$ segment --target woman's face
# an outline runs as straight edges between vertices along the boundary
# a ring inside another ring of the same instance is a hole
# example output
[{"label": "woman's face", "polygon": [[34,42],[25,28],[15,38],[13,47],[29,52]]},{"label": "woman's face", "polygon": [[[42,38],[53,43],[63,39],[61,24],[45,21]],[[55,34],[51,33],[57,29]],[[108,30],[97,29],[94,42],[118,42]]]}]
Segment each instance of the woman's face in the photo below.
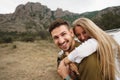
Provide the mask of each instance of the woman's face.
[{"label": "woman's face", "polygon": [[83,42],[89,39],[90,37],[88,33],[80,26],[75,26],[75,31],[74,31],[77,38],[82,42]]}]

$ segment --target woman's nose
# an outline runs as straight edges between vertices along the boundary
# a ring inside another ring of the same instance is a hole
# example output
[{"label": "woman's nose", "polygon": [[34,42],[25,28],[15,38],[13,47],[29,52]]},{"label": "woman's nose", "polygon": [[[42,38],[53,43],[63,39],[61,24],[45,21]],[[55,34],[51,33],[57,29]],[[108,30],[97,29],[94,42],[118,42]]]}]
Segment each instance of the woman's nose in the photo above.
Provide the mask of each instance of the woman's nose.
[{"label": "woman's nose", "polygon": [[85,36],[83,35],[81,35],[81,39],[84,40],[85,38]]}]

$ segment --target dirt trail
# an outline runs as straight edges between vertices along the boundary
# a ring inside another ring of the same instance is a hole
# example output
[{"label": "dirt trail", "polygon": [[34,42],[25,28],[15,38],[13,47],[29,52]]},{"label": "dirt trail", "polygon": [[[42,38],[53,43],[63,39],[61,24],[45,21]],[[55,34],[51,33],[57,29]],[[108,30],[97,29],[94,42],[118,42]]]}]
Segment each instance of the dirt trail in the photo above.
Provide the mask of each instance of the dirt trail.
[{"label": "dirt trail", "polygon": [[0,80],[61,80],[60,78],[57,74],[56,69],[56,60],[58,49],[57,50],[54,44],[47,41],[37,41],[33,43],[19,42],[15,42],[11,44],[0,44]]}]

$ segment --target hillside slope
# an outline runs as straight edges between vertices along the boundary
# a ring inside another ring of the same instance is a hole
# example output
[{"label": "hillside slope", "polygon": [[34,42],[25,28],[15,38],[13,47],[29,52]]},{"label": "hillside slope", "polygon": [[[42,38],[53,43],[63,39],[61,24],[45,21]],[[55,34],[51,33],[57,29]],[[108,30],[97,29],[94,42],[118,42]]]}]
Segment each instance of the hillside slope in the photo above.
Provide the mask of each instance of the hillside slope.
[{"label": "hillside slope", "polygon": [[[59,76],[57,74],[57,65],[56,61],[58,49],[57,50],[54,44],[47,41],[36,41],[38,42],[30,43],[20,42],[16,42],[9,44],[0,44],[0,80],[57,80],[61,80]],[[16,44],[16,49],[15,47]]]}]

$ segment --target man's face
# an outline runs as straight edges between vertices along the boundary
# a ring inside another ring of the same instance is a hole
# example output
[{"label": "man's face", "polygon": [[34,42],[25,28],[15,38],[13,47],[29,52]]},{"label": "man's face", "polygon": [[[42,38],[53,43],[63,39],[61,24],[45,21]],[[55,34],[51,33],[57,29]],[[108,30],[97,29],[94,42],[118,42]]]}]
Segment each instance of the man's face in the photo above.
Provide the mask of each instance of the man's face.
[{"label": "man's face", "polygon": [[73,36],[74,36],[72,31],[69,30],[66,25],[62,25],[54,29],[53,30],[51,33],[53,39],[55,44],[61,49],[65,51],[69,51],[71,49],[73,41]]},{"label": "man's face", "polygon": [[86,41],[87,40],[90,38],[89,34],[87,33],[86,32],[82,27],[78,26],[76,26],[75,29],[75,34],[78,39],[82,42]]}]

